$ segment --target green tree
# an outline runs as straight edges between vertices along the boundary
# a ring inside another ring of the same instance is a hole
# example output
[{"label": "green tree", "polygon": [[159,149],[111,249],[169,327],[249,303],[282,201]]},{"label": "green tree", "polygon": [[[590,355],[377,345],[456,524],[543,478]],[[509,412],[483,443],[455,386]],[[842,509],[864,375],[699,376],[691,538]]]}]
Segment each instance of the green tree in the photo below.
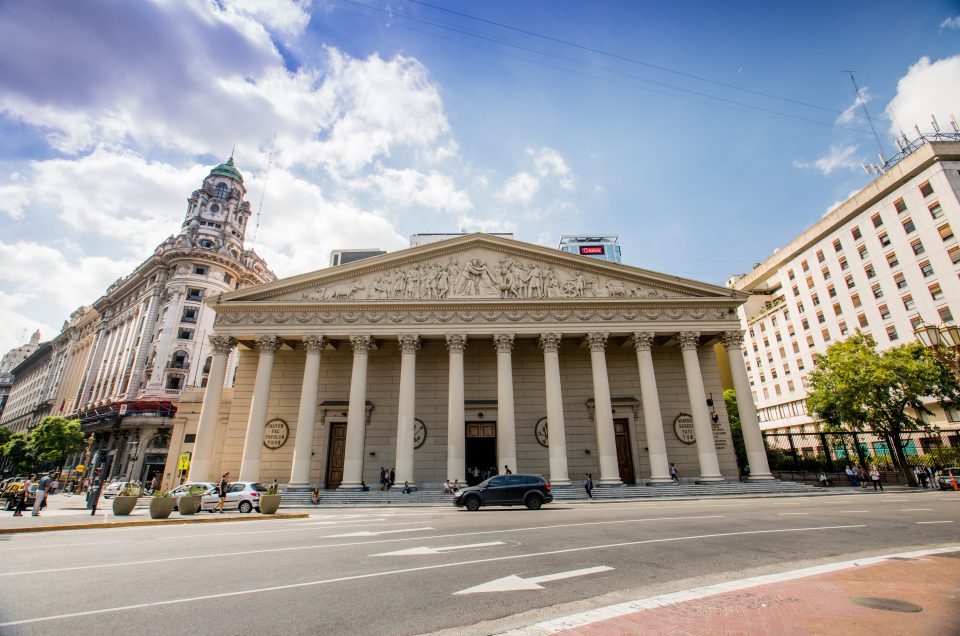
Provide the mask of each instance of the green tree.
[{"label": "green tree", "polygon": [[3,450],[5,457],[10,463],[15,473],[20,474],[25,471],[29,471],[34,469],[37,458],[29,437],[27,433],[18,432],[12,434],[8,442],[4,445]]},{"label": "green tree", "polygon": [[736,392],[732,389],[723,390],[723,395],[737,462],[740,474],[744,474],[744,469],[748,464],[741,423],[738,409]]},{"label": "green tree", "polygon": [[85,440],[78,420],[69,421],[65,418],[60,416],[48,416],[30,433],[31,444],[35,451],[38,459],[55,463],[62,472],[67,456],[82,449]]},{"label": "green tree", "polygon": [[809,412],[822,421],[826,431],[866,431],[888,440],[895,463],[903,472],[910,484],[916,479],[908,467],[901,438],[903,432],[917,430],[923,425],[907,411],[932,414],[923,401],[931,397],[942,403],[960,402],[960,388],[951,370],[917,343],[911,343],[881,352],[877,350],[875,342],[859,333],[829,347],[825,353],[814,355],[815,368],[809,377],[810,391],[807,403]]}]

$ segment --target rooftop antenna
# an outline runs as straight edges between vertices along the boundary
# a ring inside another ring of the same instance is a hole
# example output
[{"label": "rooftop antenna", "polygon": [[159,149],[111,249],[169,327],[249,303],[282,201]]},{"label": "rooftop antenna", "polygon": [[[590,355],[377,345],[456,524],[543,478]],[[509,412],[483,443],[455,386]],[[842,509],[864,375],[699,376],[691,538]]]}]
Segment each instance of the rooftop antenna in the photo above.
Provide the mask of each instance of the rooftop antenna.
[{"label": "rooftop antenna", "polygon": [[267,182],[272,164],[275,148],[277,133],[274,133],[271,143],[270,150],[268,156],[268,161],[265,172],[263,185],[257,211],[255,227],[250,246],[251,251],[254,249],[259,228],[262,209],[266,191]]},{"label": "rooftop antenna", "polygon": [[950,120],[951,125],[954,130],[956,133],[960,133],[960,123],[959,125],[955,115],[951,115]]},{"label": "rooftop antenna", "polygon": [[922,138],[922,133],[920,130],[918,125],[916,124],[914,124],[914,128],[918,136],[918,138]]},{"label": "rooftop antenna", "polygon": [[934,114],[931,114],[931,123],[934,130],[938,135],[940,131],[940,127],[938,122]]},{"label": "rooftop antenna", "polygon": [[860,101],[860,104],[879,148],[881,157],[884,150],[866,106],[866,99],[861,97],[861,93],[855,79],[854,71],[846,71],[849,75],[855,91],[855,99]]}]

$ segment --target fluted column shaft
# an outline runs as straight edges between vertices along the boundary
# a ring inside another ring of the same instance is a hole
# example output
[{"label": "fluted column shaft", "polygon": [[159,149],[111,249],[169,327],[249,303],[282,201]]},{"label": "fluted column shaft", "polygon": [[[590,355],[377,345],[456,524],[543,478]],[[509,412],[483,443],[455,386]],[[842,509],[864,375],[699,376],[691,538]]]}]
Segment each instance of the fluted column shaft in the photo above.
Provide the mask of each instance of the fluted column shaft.
[{"label": "fluted column shaft", "polygon": [[354,351],[349,400],[347,429],[345,443],[343,480],[339,488],[361,488],[366,418],[366,392],[368,357],[372,339],[368,336],[354,336],[349,339]]},{"label": "fluted column shaft", "polygon": [[414,476],[414,426],[416,382],[416,353],[421,344],[418,336],[405,334],[397,337],[402,351],[399,393],[396,451],[396,481],[401,484],[407,482],[411,485],[415,483]]},{"label": "fluted column shaft", "polygon": [[449,356],[448,391],[447,468],[447,479],[465,481],[465,431],[464,394],[464,352],[468,338],[464,335],[447,335],[446,340]]},{"label": "fluted column shaft", "polygon": [[561,335],[556,333],[549,333],[540,335],[540,344],[544,354],[547,418],[549,464],[550,468],[550,482],[554,485],[565,485],[570,483],[568,471],[562,389],[559,362],[559,350]]},{"label": "fluted column shaft", "polygon": [[707,408],[706,400],[697,348],[699,343],[699,332],[681,332],[679,336],[686,379],[696,439],[701,481],[722,481],[720,472],[710,418]]},{"label": "fluted column shaft", "polygon": [[502,474],[508,466],[513,473],[518,471],[516,456],[515,421],[512,364],[512,350],[514,342],[514,334],[495,334],[494,340],[497,351],[498,390],[497,395],[498,404],[497,437],[498,464],[497,469]]},{"label": "fluted column shaft", "polygon": [[586,338],[591,354],[592,375],[594,390],[595,411],[594,415],[597,436],[600,484],[622,484],[620,477],[608,376],[605,355],[608,333],[589,333]]},{"label": "fluted column shaft", "polygon": [[188,480],[193,481],[209,481],[213,480],[212,467],[217,421],[220,409],[229,355],[236,342],[233,338],[211,334],[209,340],[213,349],[212,361],[198,425]]},{"label": "fluted column shaft", "polygon": [[259,357],[248,421],[239,478],[240,481],[259,481],[264,432],[268,407],[270,387],[272,379],[272,370],[276,351],[280,347],[281,341],[277,336],[260,336],[256,342],[259,353]]},{"label": "fluted column shaft", "polygon": [[650,483],[668,483],[672,481],[669,471],[669,465],[659,401],[659,397],[651,351],[655,332],[634,332],[633,339],[637,357],[641,388],[641,394],[648,454],[651,470]]},{"label": "fluted column shaft", "polygon": [[298,416],[290,481],[290,485],[305,486],[310,484],[310,472],[317,403],[321,355],[327,340],[322,336],[308,335],[303,337],[303,341],[306,354]]},{"label": "fluted column shaft", "polygon": [[767,480],[775,478],[770,471],[766,452],[748,377],[742,350],[743,334],[737,331],[723,333],[723,344],[726,349],[737,399],[737,405],[750,473],[749,480]]}]

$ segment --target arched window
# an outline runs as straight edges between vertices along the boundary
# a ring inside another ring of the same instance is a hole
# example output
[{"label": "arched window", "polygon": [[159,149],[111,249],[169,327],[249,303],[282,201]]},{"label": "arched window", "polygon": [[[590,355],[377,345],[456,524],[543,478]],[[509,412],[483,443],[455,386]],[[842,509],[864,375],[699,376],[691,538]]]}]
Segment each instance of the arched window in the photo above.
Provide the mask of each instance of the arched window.
[{"label": "arched window", "polygon": [[205,374],[209,374],[212,363],[212,356],[208,356],[206,359],[202,369],[202,373]]},{"label": "arched window", "polygon": [[186,351],[181,350],[174,353],[169,364],[169,368],[176,369],[185,369],[188,365],[188,355]]},{"label": "arched window", "polygon": [[221,182],[215,186],[215,196],[220,199],[225,199],[227,195],[228,188],[225,183]]}]

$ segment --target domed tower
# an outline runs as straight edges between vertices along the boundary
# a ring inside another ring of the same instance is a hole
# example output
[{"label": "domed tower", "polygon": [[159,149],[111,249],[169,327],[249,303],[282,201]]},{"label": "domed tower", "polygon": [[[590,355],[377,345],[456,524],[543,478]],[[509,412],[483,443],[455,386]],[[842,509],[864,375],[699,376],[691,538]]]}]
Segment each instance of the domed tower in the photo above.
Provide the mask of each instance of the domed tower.
[{"label": "domed tower", "polygon": [[249,203],[244,199],[246,192],[243,181],[243,175],[236,169],[232,155],[227,161],[214,167],[203,181],[202,187],[194,192],[188,200],[188,208],[180,235],[181,243],[187,243],[191,246],[226,253],[236,259],[241,257],[246,229],[251,213]]}]

